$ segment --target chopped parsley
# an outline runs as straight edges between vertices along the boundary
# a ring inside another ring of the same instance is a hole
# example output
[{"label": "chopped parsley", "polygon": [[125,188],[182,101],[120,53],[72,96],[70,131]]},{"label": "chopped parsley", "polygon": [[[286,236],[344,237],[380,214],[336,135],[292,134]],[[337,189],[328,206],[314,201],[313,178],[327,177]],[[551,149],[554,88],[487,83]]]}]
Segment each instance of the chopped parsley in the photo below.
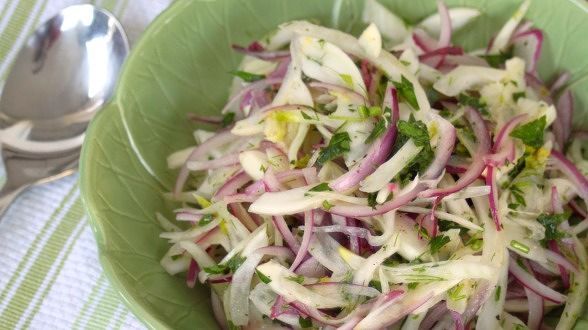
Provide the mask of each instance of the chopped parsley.
[{"label": "chopped parsley", "polygon": [[510,245],[513,248],[522,253],[527,254],[529,253],[530,249],[528,246],[516,240],[511,240]]},{"label": "chopped parsley", "polygon": [[364,143],[368,144],[373,142],[385,132],[386,128],[386,121],[384,120],[378,120],[375,124],[373,129],[372,131],[366,139]]},{"label": "chopped parsley", "polygon": [[515,129],[511,132],[510,136],[520,139],[523,143],[527,145],[535,148],[539,148],[543,145],[544,141],[544,132],[546,125],[546,117],[544,114],[543,116],[526,124],[520,126]]},{"label": "chopped parsley", "polygon": [[512,180],[515,178],[525,169],[526,165],[526,158],[524,157],[520,157],[515,165],[512,170],[508,172],[508,177]]},{"label": "chopped parsley", "polygon": [[307,154],[302,157],[296,160],[293,160],[289,163],[291,164],[297,169],[305,168],[307,165],[310,159],[310,155],[308,154]]},{"label": "chopped parsley", "polygon": [[528,206],[526,204],[526,202],[524,196],[523,198],[523,193],[521,189],[518,186],[514,185],[513,185],[510,190],[512,195],[516,202],[517,206],[521,205],[524,207]]},{"label": "chopped parsley", "polygon": [[228,322],[229,328],[229,330],[240,330],[241,328],[240,326],[236,326],[230,319]]},{"label": "chopped parsley", "polygon": [[235,117],[235,113],[233,112],[226,112],[228,113],[224,114],[221,120],[221,126],[223,127],[227,127],[233,124]]},{"label": "chopped parsley", "polygon": [[430,240],[429,244],[430,248],[430,252],[431,254],[435,254],[444,246],[450,242],[450,238],[448,236],[442,235],[438,235]]},{"label": "chopped parsley", "polygon": [[502,66],[509,59],[513,57],[513,52],[512,47],[505,52],[500,52],[497,54],[484,55],[480,57],[484,58],[489,65],[494,68],[498,68]]},{"label": "chopped parsley", "polygon": [[226,264],[231,273],[235,273],[235,272],[241,265],[246,259],[246,258],[239,255],[236,255],[229,259]]},{"label": "chopped parsley", "polygon": [[501,292],[501,286],[497,286],[495,292],[495,301],[499,301],[500,300]]},{"label": "chopped parsley", "polygon": [[542,224],[545,228],[545,237],[544,241],[555,240],[561,239],[566,235],[558,229],[559,224],[560,224],[568,219],[570,215],[569,213],[561,213],[559,214],[540,214],[537,219],[538,222]]},{"label": "chopped parsley", "polygon": [[205,214],[198,222],[198,226],[202,227],[205,226],[210,223],[214,220],[214,218],[212,214]]},{"label": "chopped parsley", "polygon": [[362,105],[357,108],[359,114],[361,118],[375,117],[379,116],[383,114],[381,107],[377,106],[373,106],[369,107]]},{"label": "chopped parsley", "polygon": [[418,282],[411,282],[407,284],[407,286],[408,290],[412,290],[416,288],[418,286]]},{"label": "chopped parsley", "polygon": [[299,318],[299,324],[301,328],[311,328],[312,326],[312,320],[310,317],[304,318],[301,315]]},{"label": "chopped parsley", "polygon": [[412,138],[417,146],[424,146],[430,143],[430,139],[426,125],[421,121],[406,121],[400,120],[397,125],[398,130],[399,134],[408,138]]},{"label": "chopped parsley", "polygon": [[515,102],[516,102],[521,98],[526,97],[526,92],[524,91],[520,92],[517,92],[512,94],[512,97]]},{"label": "chopped parsley", "polygon": [[219,264],[208,267],[204,267],[203,269],[206,273],[211,274],[225,274],[234,273],[247,258],[236,255],[230,259],[224,264]]},{"label": "chopped parsley", "polygon": [[466,93],[461,93],[458,97],[458,101],[461,105],[468,106],[478,111],[482,114],[485,115],[489,115],[489,114],[486,103],[481,100],[481,98],[475,97],[470,95]]},{"label": "chopped parsley", "polygon": [[261,272],[256,269],[256,273],[261,282],[264,282],[262,283],[267,284],[271,282],[271,279]]},{"label": "chopped parsley", "polygon": [[393,149],[393,153],[397,152],[409,139],[413,139],[416,146],[422,147],[422,149],[396,177],[401,184],[404,185],[414,178],[418,173],[426,170],[434,157],[434,153],[430,145],[430,139],[427,127],[422,121],[415,121],[412,117],[407,121],[399,121],[397,125],[398,131],[398,137]]},{"label": "chopped parsley", "polygon": [[350,144],[351,140],[347,132],[338,132],[333,135],[327,147],[321,149],[319,156],[316,162],[319,165],[323,165],[327,161],[331,160],[340,156],[345,153],[350,151]]},{"label": "chopped parsley", "polygon": [[377,192],[372,192],[374,193],[368,193],[367,199],[368,203],[368,205],[374,209],[376,209],[377,202],[376,200],[377,196]]},{"label": "chopped parsley", "polygon": [[246,82],[252,82],[260,80],[265,78],[265,75],[257,74],[245,71],[237,70],[229,72]]},{"label": "chopped parsley", "polygon": [[227,274],[228,272],[228,268],[226,265],[222,264],[219,264],[208,267],[204,267],[203,269],[206,273],[211,274]]},{"label": "chopped parsley", "polygon": [[296,283],[301,284],[304,282],[304,276],[300,275],[293,275],[295,276],[290,276],[286,277],[286,279]]},{"label": "chopped parsley", "polygon": [[414,226],[417,231],[419,235],[417,236],[422,237],[428,239],[430,239],[430,236],[428,232],[425,228],[421,226],[420,227],[418,223],[414,225]]},{"label": "chopped parsley", "polygon": [[339,76],[343,81],[349,88],[353,88],[353,80],[351,76],[352,75],[346,74],[339,74]]},{"label": "chopped parsley", "polygon": [[368,285],[370,287],[374,288],[379,291],[382,292],[381,282],[378,280],[371,280]]},{"label": "chopped parsley", "polygon": [[321,183],[313,187],[308,191],[311,192],[319,192],[328,191],[332,191],[332,190],[328,185],[328,183],[324,182],[325,183]]},{"label": "chopped parsley", "polygon": [[322,203],[322,207],[327,211],[331,209],[333,206],[334,205],[329,202],[330,201],[324,200]]},{"label": "chopped parsley", "polygon": [[467,295],[462,293],[462,292],[464,285],[465,284],[461,283],[448,290],[448,298],[454,301],[457,301],[468,298],[467,297]]},{"label": "chopped parsley", "polygon": [[420,110],[416,97],[413,84],[405,77],[401,75],[401,82],[392,82],[397,90],[400,97],[411,106],[414,110]]}]

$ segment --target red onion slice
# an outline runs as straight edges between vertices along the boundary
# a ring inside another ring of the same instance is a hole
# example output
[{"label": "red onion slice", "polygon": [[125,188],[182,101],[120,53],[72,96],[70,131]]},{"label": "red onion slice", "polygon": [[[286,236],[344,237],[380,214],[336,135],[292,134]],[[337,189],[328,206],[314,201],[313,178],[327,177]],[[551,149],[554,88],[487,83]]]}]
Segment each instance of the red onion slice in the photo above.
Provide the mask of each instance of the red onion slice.
[{"label": "red onion slice", "polygon": [[279,232],[292,251],[297,253],[300,248],[300,243],[295,239],[287,225],[284,218],[281,216],[273,216],[272,221],[275,227]]},{"label": "red onion slice", "polygon": [[189,288],[193,288],[195,286],[197,279],[197,274],[198,274],[200,270],[198,266],[198,265],[194,259],[191,259],[190,262],[188,270],[186,276],[186,284]]},{"label": "red onion slice", "polygon": [[526,71],[530,73],[535,73],[537,69],[537,65],[540,57],[544,38],[542,31],[538,29],[531,29],[526,31],[520,32],[512,37],[511,42],[514,46],[514,50],[515,54],[525,60],[526,67]]},{"label": "red onion slice", "polygon": [[369,206],[345,205],[335,205],[327,212],[347,217],[357,218],[378,215],[380,215],[403,206],[407,204],[417,197],[419,193],[427,189],[427,185],[423,183],[418,183],[415,188],[383,204],[378,205],[373,208]]},{"label": "red onion slice", "polygon": [[351,89],[337,85],[328,83],[318,82],[314,81],[309,83],[309,87],[313,88],[326,90],[328,91],[332,91],[343,94],[350,97],[352,103],[357,104],[368,104],[367,100],[360,94]]},{"label": "red onion slice", "polygon": [[438,133],[439,131],[440,137],[437,146],[435,149],[435,157],[423,175],[423,179],[428,180],[432,180],[437,179],[447,165],[455,145],[456,135],[456,129],[451,123],[442,117],[432,113],[433,119],[434,117],[439,125]]},{"label": "red onion slice", "polygon": [[226,196],[235,194],[238,190],[248,182],[252,180],[244,171],[240,171],[228,180],[218,189],[212,198],[212,201],[216,201],[221,200]]},{"label": "red onion slice", "polygon": [[290,267],[290,270],[293,271],[298,267],[303,260],[307,253],[311,238],[313,232],[312,229],[314,225],[314,212],[315,211],[311,210],[304,213],[304,223],[305,229],[303,233],[302,241],[299,248],[295,258]]},{"label": "red onion slice", "polygon": [[553,130],[558,150],[563,150],[564,147],[569,138],[572,131],[573,109],[574,99],[572,94],[570,90],[566,90],[557,100],[556,105],[557,115],[555,120],[553,124]]},{"label": "red onion slice", "polygon": [[380,137],[370,148],[366,156],[355,166],[346,173],[334,180],[329,185],[334,191],[345,191],[357,185],[362,180],[376,170],[389,156],[397,135],[397,130],[396,126],[399,116],[398,98],[396,89],[390,88],[384,101],[383,108],[390,106],[392,110],[392,117],[387,131],[384,136]]},{"label": "red onion slice", "polygon": [[527,114],[522,114],[512,118],[501,128],[496,136],[493,148],[492,147],[492,152],[495,153],[500,151],[507,141],[511,140],[509,137],[514,128],[522,122],[527,116]]},{"label": "red onion slice", "polygon": [[440,29],[440,33],[438,45],[439,48],[447,47],[451,44],[452,29],[451,18],[446,4],[441,0],[437,0],[437,6],[440,17],[441,22]]},{"label": "red onion slice", "polygon": [[472,157],[473,161],[464,174],[460,178],[453,187],[430,189],[423,192],[418,196],[423,198],[432,197],[442,197],[461,190],[476,180],[482,173],[486,166],[483,160],[490,150],[490,135],[485,123],[479,112],[471,108],[467,108],[465,112],[466,119],[470,122],[478,144],[476,152]]},{"label": "red onion slice", "polygon": [[221,113],[225,113],[232,107],[237,104],[238,101],[248,93],[253,90],[263,89],[276,84],[281,84],[283,80],[283,77],[278,77],[274,78],[268,78],[257,81],[250,84],[245,87],[233,96],[229,100],[226,104],[221,111]]},{"label": "red onion slice", "polygon": [[522,284],[527,288],[531,290],[543,298],[551,301],[558,304],[563,304],[566,300],[566,296],[552,289],[548,286],[544,284],[537,279],[531,274],[530,274],[520,266],[517,263],[513,258],[510,258],[509,263],[509,270],[512,275]]},{"label": "red onion slice", "polygon": [[175,197],[176,197],[180,194],[187,179],[189,174],[189,171],[187,167],[187,162],[203,157],[212,150],[233,141],[237,136],[232,135],[229,130],[225,130],[220,132],[216,135],[210,138],[199,145],[194,149],[188,158],[186,163],[182,167],[178,175],[173,192]]},{"label": "red onion slice", "polygon": [[574,164],[570,161],[560,152],[556,150],[551,150],[551,159],[555,167],[561,171],[576,187],[578,191],[579,196],[583,199],[588,202],[588,180],[577,168]]},{"label": "red onion slice", "polygon": [[245,47],[237,45],[232,45],[232,47],[235,51],[254,57],[264,60],[269,61],[277,61],[286,58],[290,57],[290,52],[286,50],[282,51],[269,51],[262,48],[261,49],[257,48],[252,49],[252,47]]}]

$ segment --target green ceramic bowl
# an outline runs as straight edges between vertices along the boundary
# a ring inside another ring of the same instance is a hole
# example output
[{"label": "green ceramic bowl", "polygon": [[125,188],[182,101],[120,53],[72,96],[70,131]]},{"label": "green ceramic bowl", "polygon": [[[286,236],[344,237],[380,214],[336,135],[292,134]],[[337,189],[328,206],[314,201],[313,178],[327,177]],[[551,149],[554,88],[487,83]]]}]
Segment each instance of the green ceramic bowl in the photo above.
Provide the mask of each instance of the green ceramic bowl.
[{"label": "green ceramic bowl", "polygon": [[[91,125],[83,150],[81,164],[81,189],[100,250],[100,259],[107,275],[128,305],[148,327],[160,329],[213,329],[217,327],[209,306],[209,290],[203,287],[187,289],[182,278],[169,276],[158,264],[167,247],[167,242],[158,238],[160,230],[154,219],[155,211],[169,212],[173,207],[162,199],[161,192],[170,190],[176,174],[166,169],[166,156],[173,151],[192,145],[192,125],[185,120],[188,111],[212,114],[218,111],[226,99],[231,78],[228,72],[236,67],[240,58],[229,46],[234,43],[245,44],[262,36],[282,22],[294,19],[317,19],[324,24],[357,33],[362,26],[359,20],[363,2],[351,0],[222,0],[212,1],[178,0],[150,26],[126,63],[114,101],[98,115]],[[569,70],[573,75],[578,110],[588,102],[588,59],[588,8],[583,0],[534,0],[527,16],[548,34],[539,71],[545,79],[558,70]],[[446,0],[450,6],[465,5],[480,8],[483,14],[471,27],[457,34],[456,41],[470,48],[482,46],[518,6],[519,1],[505,0],[470,1]],[[409,21],[414,22],[435,11],[435,2],[431,0],[393,1],[381,1]],[[577,111],[576,125],[586,125],[588,117]]]}]

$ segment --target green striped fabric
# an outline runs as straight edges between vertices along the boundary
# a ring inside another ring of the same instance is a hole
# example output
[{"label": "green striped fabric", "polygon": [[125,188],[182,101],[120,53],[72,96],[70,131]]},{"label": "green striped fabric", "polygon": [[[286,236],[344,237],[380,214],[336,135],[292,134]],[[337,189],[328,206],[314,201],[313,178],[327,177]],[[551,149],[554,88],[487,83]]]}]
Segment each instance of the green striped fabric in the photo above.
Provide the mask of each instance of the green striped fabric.
[{"label": "green striped fabric", "polygon": [[[125,306],[118,294],[110,285],[99,264],[96,245],[84,213],[77,183],[77,175],[40,186],[34,187],[20,196],[10,208],[0,223],[0,329],[143,329],[144,327]],[[75,3],[91,3],[108,10],[117,16],[127,31],[131,44],[150,21],[169,4],[169,0],[104,0],[88,1],[54,0],[0,0],[0,82],[4,81],[17,54],[29,34],[41,23],[66,6]]]}]

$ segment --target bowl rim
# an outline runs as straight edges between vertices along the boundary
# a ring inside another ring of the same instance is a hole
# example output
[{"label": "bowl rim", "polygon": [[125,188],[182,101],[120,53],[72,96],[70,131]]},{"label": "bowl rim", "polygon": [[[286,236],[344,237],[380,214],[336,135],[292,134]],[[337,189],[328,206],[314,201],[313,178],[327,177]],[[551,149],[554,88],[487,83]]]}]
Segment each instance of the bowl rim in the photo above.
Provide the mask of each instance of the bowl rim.
[{"label": "bowl rim", "polygon": [[[117,275],[114,268],[107,255],[104,240],[105,236],[100,225],[99,212],[91,201],[91,186],[90,179],[86,164],[90,162],[89,142],[85,142],[82,147],[80,158],[80,189],[82,202],[88,217],[88,221],[97,243],[99,262],[114,291],[121,297],[124,303],[135,316],[149,329],[169,329],[168,325],[148,311],[143,307],[144,303],[131,294]],[[168,21],[180,13],[191,4],[191,0],[177,0],[164,10],[149,24],[136,43],[123,65],[120,77],[117,83],[113,97],[95,117],[91,122],[88,128],[85,141],[89,141],[95,134],[97,123],[105,115],[114,116],[119,115],[121,122],[119,91],[127,85],[128,69],[138,57],[143,46],[151,40],[151,35],[158,32]]]},{"label": "bowl rim", "polygon": [[[120,108],[119,91],[127,85],[128,75],[128,69],[139,55],[144,44],[150,42],[151,35],[158,32],[170,20],[192,4],[193,0],[177,0],[172,3],[153,20],[149,24],[131,50],[121,69],[121,74],[114,91],[113,97],[95,117],[87,128],[86,138],[81,150],[79,167],[80,173],[79,185],[82,203],[88,217],[90,226],[97,244],[99,261],[104,273],[114,290],[137,319],[149,329],[171,329],[168,325],[143,307],[144,303],[129,292],[116,273],[112,264],[107,256],[104,241],[105,236],[100,226],[98,211],[91,201],[90,178],[86,169],[89,162],[89,141],[95,134],[97,122],[108,113],[112,112],[109,116],[120,115],[120,120],[124,121]],[[566,0],[584,12],[588,16],[588,2],[577,0]],[[135,154],[135,158],[140,156]],[[115,114],[116,110],[120,113]]]}]

